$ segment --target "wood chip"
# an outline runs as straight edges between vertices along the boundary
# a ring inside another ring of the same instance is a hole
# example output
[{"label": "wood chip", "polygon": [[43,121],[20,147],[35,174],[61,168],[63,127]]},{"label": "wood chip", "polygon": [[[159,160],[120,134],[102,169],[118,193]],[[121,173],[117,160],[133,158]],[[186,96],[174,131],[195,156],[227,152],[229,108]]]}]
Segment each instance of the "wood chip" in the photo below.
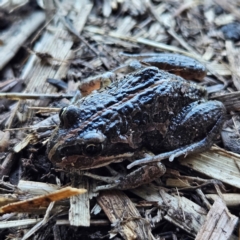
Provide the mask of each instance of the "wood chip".
[{"label": "wood chip", "polygon": [[90,200],[89,191],[89,186],[88,179],[84,178],[82,178],[80,183],[79,183],[77,187],[80,188],[84,188],[88,190],[86,193],[73,196],[70,199],[69,219],[70,225],[75,226],[82,226],[86,227],[90,226],[90,205],[89,198]]},{"label": "wood chip", "polygon": [[191,155],[185,158],[181,158],[180,163],[182,165],[187,166],[210,177],[210,178],[217,179],[221,181],[231,185],[235,187],[240,188],[240,172],[237,163],[240,163],[240,154],[235,154],[231,152],[226,151],[223,149],[215,147],[212,147],[212,149],[208,151],[199,154]]},{"label": "wood chip", "polygon": [[[228,207],[239,207],[240,199],[240,194],[238,193],[224,193],[220,195],[222,196],[225,203]],[[210,200],[215,201],[220,197],[216,194],[207,194],[204,196]]]},{"label": "wood chip", "polygon": [[52,193],[46,195],[33,198],[29,199],[25,201],[21,201],[16,203],[9,204],[0,208],[0,214],[3,214],[13,212],[26,212],[30,209],[35,208],[47,206],[50,202],[57,201],[79,194],[83,194],[87,191],[84,189],[79,189],[68,187],[67,187]]},{"label": "wood chip", "polygon": [[150,226],[148,222],[142,218],[138,211],[132,202],[123,192],[119,191],[102,191],[97,198],[98,203],[101,207],[111,222],[114,227],[114,234],[120,233],[124,239],[130,240],[131,239],[135,239],[144,240],[148,239],[150,240],[154,238],[151,233]]},{"label": "wood chip", "polygon": [[240,91],[240,73],[239,69],[240,61],[240,50],[239,48],[235,48],[232,42],[230,41],[226,41],[225,46],[226,46],[227,56],[229,60],[230,64],[230,66],[232,74],[232,79],[234,84],[238,91],[239,89]]},{"label": "wood chip", "polygon": [[0,229],[13,228],[24,226],[32,225],[37,223],[41,221],[43,219],[39,218],[37,219],[26,219],[11,221],[1,221],[0,224]]},{"label": "wood chip", "polygon": [[18,189],[22,192],[32,195],[41,195],[53,192],[61,189],[60,188],[58,185],[46,183],[33,181],[20,180],[17,186]]},{"label": "wood chip", "polygon": [[28,38],[31,34],[33,34],[44,21],[45,19],[45,14],[42,12],[34,12],[34,13],[30,15],[25,17],[22,21],[12,25],[7,31],[0,34],[0,38],[3,43],[2,47],[0,44],[0,70],[13,58],[19,49]]},{"label": "wood chip", "polygon": [[9,145],[10,136],[10,132],[8,131],[2,132],[4,131],[0,131],[0,152],[2,152],[6,151]]},{"label": "wood chip", "polygon": [[192,235],[196,235],[199,230],[205,219],[206,213],[205,209],[199,206],[195,203],[184,197],[172,196],[164,191],[163,190],[157,191],[151,184],[148,186],[143,186],[140,188],[130,190],[135,194],[148,201],[153,201],[158,203],[160,209],[166,209],[167,207],[167,212],[162,214],[166,220],[173,223],[177,226],[186,231]]},{"label": "wood chip", "polygon": [[236,92],[229,93],[216,96],[211,97],[210,99],[214,99],[222,102],[228,111],[240,111],[240,91],[236,91]]},{"label": "wood chip", "polygon": [[219,198],[214,202],[214,203],[207,215],[207,217],[204,224],[201,228],[196,237],[195,240],[227,240],[231,234],[238,220],[238,218],[230,213],[226,207],[226,206],[223,201]]}]

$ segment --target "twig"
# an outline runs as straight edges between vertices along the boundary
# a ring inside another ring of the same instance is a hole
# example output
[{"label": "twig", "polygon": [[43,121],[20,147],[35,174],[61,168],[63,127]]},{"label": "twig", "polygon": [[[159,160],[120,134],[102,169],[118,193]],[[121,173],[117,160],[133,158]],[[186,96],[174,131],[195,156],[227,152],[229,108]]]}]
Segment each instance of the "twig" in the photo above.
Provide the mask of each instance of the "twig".
[{"label": "twig", "polygon": [[42,99],[51,98],[55,99],[64,98],[71,98],[75,96],[71,94],[55,94],[37,93],[32,94],[30,93],[0,93],[0,99],[3,98],[14,100],[31,99]]},{"label": "twig", "polygon": [[205,205],[208,209],[209,211],[211,209],[211,205],[203,193],[201,189],[196,189],[196,191],[199,196]]},{"label": "twig", "polygon": [[58,112],[62,109],[60,108],[56,108],[42,107],[28,107],[28,109],[35,110],[40,110],[42,112]]}]

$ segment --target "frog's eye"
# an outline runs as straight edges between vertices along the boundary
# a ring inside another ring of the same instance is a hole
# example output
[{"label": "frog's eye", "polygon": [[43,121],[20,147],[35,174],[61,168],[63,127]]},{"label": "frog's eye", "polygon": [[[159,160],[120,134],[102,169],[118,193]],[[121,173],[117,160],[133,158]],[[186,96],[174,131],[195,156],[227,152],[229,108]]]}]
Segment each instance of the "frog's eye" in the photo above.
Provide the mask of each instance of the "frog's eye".
[{"label": "frog's eye", "polygon": [[72,105],[61,109],[59,113],[59,117],[62,125],[65,127],[72,127],[76,122],[77,124],[80,114],[80,109],[75,106]]},{"label": "frog's eye", "polygon": [[84,146],[83,151],[86,155],[91,156],[95,156],[99,155],[102,151],[103,147],[102,144],[98,143],[99,144],[88,144]]}]

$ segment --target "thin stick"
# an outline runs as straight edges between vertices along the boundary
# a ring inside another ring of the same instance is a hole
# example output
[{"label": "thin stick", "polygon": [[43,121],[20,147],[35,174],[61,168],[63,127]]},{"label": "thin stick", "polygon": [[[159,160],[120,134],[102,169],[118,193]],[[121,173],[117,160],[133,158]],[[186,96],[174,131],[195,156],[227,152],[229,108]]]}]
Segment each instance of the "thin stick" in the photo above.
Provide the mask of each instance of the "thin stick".
[{"label": "thin stick", "polygon": [[0,99],[3,98],[15,100],[28,99],[41,99],[52,98],[56,99],[63,98],[71,98],[75,96],[71,94],[55,94],[37,93],[0,93]]}]

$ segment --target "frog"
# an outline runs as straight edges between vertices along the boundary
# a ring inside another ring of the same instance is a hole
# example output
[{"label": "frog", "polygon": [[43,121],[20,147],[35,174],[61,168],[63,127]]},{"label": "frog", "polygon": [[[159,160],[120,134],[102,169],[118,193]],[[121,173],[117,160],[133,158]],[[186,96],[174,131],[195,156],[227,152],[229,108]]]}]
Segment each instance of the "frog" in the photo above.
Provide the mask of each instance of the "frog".
[{"label": "frog", "polygon": [[[85,175],[108,183],[97,190],[116,188],[122,190],[134,188],[153,181],[160,177],[166,172],[166,168],[161,161],[168,158],[171,162],[177,157],[204,151],[210,148],[217,138],[222,127],[226,114],[226,109],[221,101],[208,100],[207,92],[205,88],[193,82],[185,80],[181,77],[152,66],[141,68],[112,83],[107,87],[80,99],[76,104],[64,108],[59,112],[60,123],[50,137],[47,148],[48,157],[54,165],[69,172],[84,172]],[[111,178],[91,174],[89,170],[107,166],[110,172],[114,173],[109,165],[127,160],[131,162],[127,168],[134,168],[130,173],[123,176],[117,174]]]}]

